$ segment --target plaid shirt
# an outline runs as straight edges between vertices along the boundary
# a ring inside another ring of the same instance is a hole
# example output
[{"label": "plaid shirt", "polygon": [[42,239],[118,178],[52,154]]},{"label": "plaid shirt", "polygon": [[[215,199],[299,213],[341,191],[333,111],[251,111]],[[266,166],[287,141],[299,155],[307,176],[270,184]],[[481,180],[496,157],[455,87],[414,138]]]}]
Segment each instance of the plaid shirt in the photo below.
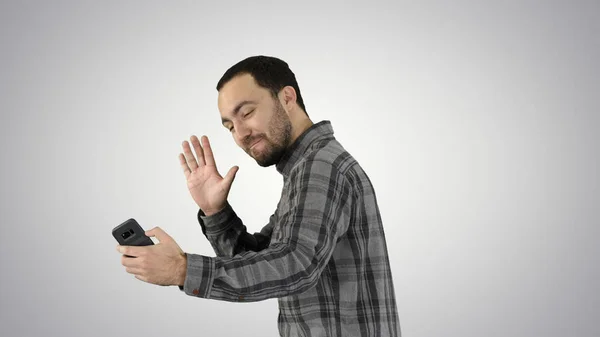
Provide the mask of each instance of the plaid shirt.
[{"label": "plaid shirt", "polygon": [[187,253],[187,273],[182,291],[191,296],[235,302],[249,302],[277,298],[279,306],[278,327],[281,336],[370,336],[401,336],[394,288],[383,227],[373,187],[367,175],[356,161],[333,136],[333,130],[328,120],[313,125],[297,139],[275,168],[283,175],[284,183],[280,201],[268,224],[257,233],[249,234],[229,203],[220,213],[207,216],[200,209],[198,216],[203,232],[215,250],[216,258]]}]

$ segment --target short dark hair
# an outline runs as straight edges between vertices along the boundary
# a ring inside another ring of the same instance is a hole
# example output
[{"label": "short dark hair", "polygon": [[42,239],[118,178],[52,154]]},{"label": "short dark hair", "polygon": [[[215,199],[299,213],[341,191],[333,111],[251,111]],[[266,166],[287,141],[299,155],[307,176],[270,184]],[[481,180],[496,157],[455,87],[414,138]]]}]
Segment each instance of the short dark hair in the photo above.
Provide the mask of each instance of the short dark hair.
[{"label": "short dark hair", "polygon": [[272,96],[276,99],[279,92],[282,88],[289,85],[295,89],[297,98],[297,102],[306,114],[306,110],[300,90],[294,74],[291,70],[286,62],[280,59],[273,57],[260,55],[249,57],[239,62],[228,69],[224,74],[217,84],[216,88],[218,92],[228,81],[237,76],[244,74],[250,74],[259,86],[264,88],[270,91]]}]

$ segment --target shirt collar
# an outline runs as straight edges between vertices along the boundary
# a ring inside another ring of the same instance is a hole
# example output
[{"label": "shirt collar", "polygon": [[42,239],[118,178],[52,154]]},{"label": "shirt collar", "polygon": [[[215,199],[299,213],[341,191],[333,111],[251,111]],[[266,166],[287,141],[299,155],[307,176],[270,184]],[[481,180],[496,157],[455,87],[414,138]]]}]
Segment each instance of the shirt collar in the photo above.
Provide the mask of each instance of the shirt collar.
[{"label": "shirt collar", "polygon": [[277,171],[284,176],[288,176],[291,170],[307,151],[312,143],[318,140],[328,138],[333,138],[334,132],[330,121],[324,120],[311,126],[300,135],[295,141],[286,151],[276,166]]}]

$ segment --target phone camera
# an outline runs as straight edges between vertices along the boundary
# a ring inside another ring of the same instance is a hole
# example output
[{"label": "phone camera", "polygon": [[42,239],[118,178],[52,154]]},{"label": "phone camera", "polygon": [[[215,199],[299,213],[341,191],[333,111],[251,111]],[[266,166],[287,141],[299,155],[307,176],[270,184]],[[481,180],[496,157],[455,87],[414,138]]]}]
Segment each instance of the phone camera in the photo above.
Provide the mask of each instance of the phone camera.
[{"label": "phone camera", "polygon": [[132,235],[133,235],[134,232],[133,229],[129,229],[128,231],[124,232],[121,234],[124,240],[125,239],[126,239]]}]

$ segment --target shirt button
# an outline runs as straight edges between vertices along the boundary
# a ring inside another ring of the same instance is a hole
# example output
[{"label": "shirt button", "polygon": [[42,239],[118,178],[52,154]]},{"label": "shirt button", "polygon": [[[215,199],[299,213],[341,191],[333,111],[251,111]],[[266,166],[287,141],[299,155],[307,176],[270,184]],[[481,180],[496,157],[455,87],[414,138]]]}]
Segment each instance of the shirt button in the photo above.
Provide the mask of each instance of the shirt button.
[{"label": "shirt button", "polygon": [[195,295],[198,295],[199,294],[199,290],[197,289],[195,289],[191,292]]}]

